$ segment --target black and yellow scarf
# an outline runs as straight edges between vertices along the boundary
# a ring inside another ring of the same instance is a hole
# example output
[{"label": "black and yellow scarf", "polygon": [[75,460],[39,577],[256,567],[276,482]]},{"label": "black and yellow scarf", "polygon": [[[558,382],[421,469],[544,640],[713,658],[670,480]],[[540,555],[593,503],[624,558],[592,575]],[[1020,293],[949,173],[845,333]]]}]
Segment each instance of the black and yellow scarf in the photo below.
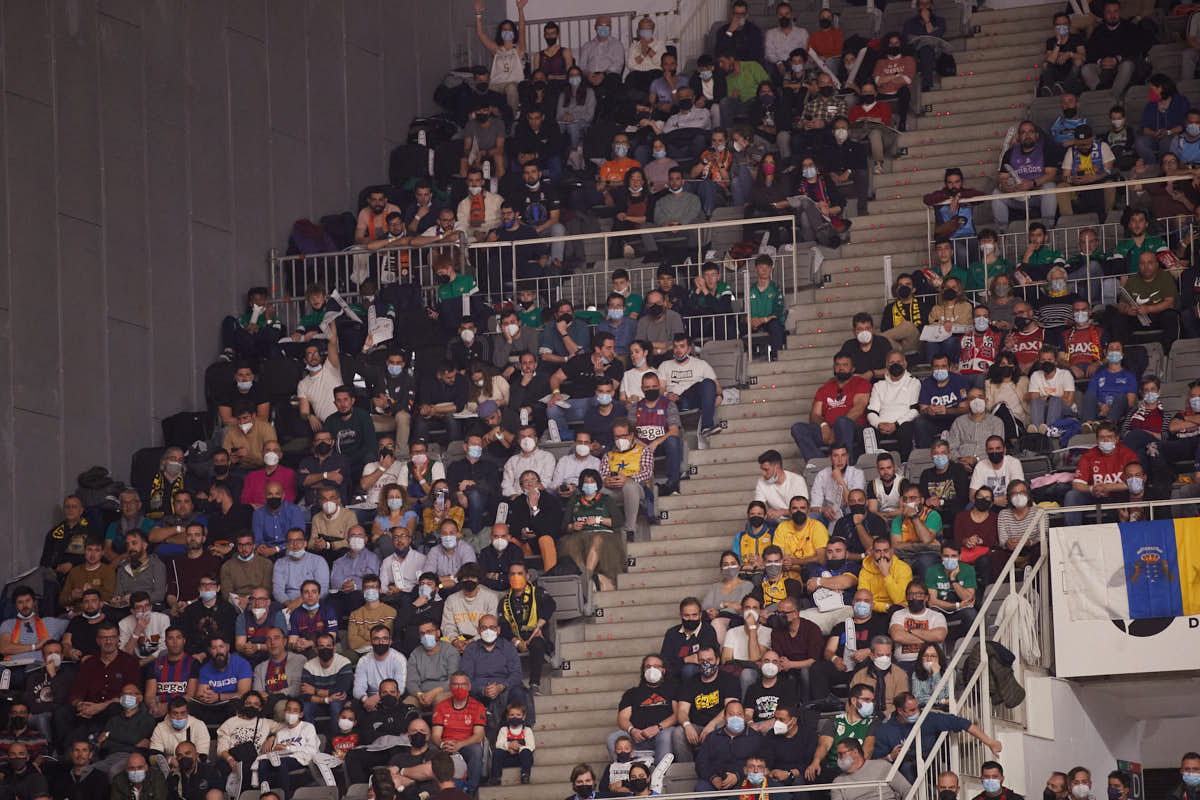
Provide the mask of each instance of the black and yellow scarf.
[{"label": "black and yellow scarf", "polygon": [[514,589],[506,593],[502,605],[502,612],[507,623],[521,638],[526,638],[535,630],[538,620],[536,597],[532,585],[527,585],[521,593],[519,599],[514,603]]},{"label": "black and yellow scarf", "polygon": [[[156,520],[162,518],[173,505],[173,501],[176,494],[184,489],[183,472],[170,484],[170,497],[166,498],[167,487],[164,475],[161,470],[155,473],[149,496],[150,510],[145,516]],[[164,502],[169,499],[169,503]]]}]

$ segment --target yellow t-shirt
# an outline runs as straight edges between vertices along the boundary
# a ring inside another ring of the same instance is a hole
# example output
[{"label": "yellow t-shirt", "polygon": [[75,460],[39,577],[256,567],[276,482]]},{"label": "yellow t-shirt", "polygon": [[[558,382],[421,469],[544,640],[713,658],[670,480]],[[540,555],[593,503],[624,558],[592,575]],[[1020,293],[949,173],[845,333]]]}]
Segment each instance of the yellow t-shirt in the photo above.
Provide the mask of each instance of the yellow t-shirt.
[{"label": "yellow t-shirt", "polygon": [[[785,558],[813,558],[817,550],[827,547],[829,537],[828,532],[823,524],[809,517],[798,530],[790,519],[781,522],[776,529],[773,543],[781,548]],[[795,568],[789,571],[790,576],[798,580],[802,579],[802,568]]]}]

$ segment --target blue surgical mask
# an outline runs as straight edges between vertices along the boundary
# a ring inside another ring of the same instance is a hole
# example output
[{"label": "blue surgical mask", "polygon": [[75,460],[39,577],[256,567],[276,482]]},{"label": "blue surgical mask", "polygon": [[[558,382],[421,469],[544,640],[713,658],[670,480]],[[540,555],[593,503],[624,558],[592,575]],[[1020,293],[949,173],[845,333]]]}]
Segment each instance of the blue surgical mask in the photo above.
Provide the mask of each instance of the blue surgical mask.
[{"label": "blue surgical mask", "polygon": [[576,88],[581,85],[583,79],[579,76],[572,76],[568,78],[568,82],[571,87]]},{"label": "blue surgical mask", "polygon": [[483,449],[482,446],[476,445],[468,446],[467,451],[469,458],[477,460],[481,458],[483,453]]},{"label": "blue surgical mask", "polygon": [[765,775],[760,772],[746,772],[746,780],[753,786],[761,786],[765,781]]},{"label": "blue surgical mask", "polygon": [[1157,403],[1159,399],[1159,393],[1151,391],[1144,393],[1144,400],[1147,405],[1153,405]]},{"label": "blue surgical mask", "polygon": [[997,794],[1001,789],[1002,780],[995,778],[983,778],[982,783],[984,791],[990,794]]},{"label": "blue surgical mask", "polygon": [[698,72],[699,78],[703,81],[707,81],[713,78],[713,74],[712,70],[703,70]]},{"label": "blue surgical mask", "polygon": [[609,319],[614,320],[618,320],[624,317],[624,308],[609,308],[607,314]]},{"label": "blue surgical mask", "polygon": [[596,33],[597,37],[602,39],[607,38],[610,34],[611,30],[610,26],[606,25],[600,25],[596,27]]},{"label": "blue surgical mask", "polygon": [[302,548],[298,550],[288,550],[287,554],[291,558],[295,560],[299,560],[303,558],[306,554],[306,548]]},{"label": "blue surgical mask", "polygon": [[443,535],[440,539],[441,546],[448,550],[452,550],[457,546],[458,538],[454,535]]},{"label": "blue surgical mask", "polygon": [[932,457],[932,461],[935,467],[940,470],[946,468],[949,462],[949,457],[944,454],[937,454]]},{"label": "blue surgical mask", "polygon": [[683,192],[683,187],[676,188],[672,188],[668,187],[669,192],[674,195],[677,195]]},{"label": "blue surgical mask", "polygon": [[369,603],[373,603],[379,601],[379,589],[375,588],[364,589],[363,594],[364,600]]},{"label": "blue surgical mask", "polygon": [[581,483],[581,489],[584,495],[588,497],[592,497],[596,495],[598,491],[598,487],[596,483],[591,482]]},{"label": "blue surgical mask", "polygon": [[1189,407],[1192,411],[1196,413],[1200,413],[1200,397],[1193,396],[1189,398]]},{"label": "blue surgical mask", "polygon": [[745,728],[745,721],[743,717],[739,716],[731,716],[726,720],[725,727],[731,732],[735,734],[741,733]]},{"label": "blue surgical mask", "polygon": [[817,178],[817,171],[815,167],[810,166],[803,168],[802,173],[804,178],[810,180]]},{"label": "blue surgical mask", "polygon": [[853,604],[853,613],[855,617],[864,618],[868,616],[871,612],[872,608],[871,604],[865,601],[858,601]]},{"label": "blue surgical mask", "polygon": [[399,511],[403,506],[405,501],[401,498],[394,497],[387,499],[387,507],[392,511]]},{"label": "blue surgical mask", "polygon": [[1144,480],[1142,477],[1134,476],[1126,480],[1129,491],[1132,494],[1141,494],[1144,489]]},{"label": "blue surgical mask", "polygon": [[172,728],[179,730],[185,729],[188,723],[188,719],[186,717],[181,719],[175,718],[171,718],[170,723]]},{"label": "blue surgical mask", "polygon": [[952,572],[958,568],[959,562],[957,558],[946,557],[942,559],[942,563],[944,570],[948,573]]},{"label": "blue surgical mask", "polygon": [[307,603],[302,603],[302,607],[307,611],[316,611],[319,607],[319,603],[315,603],[311,604]]},{"label": "blue surgical mask", "polygon": [[120,703],[123,708],[128,709],[134,709],[138,704],[137,696],[126,694],[121,696]]},{"label": "blue surgical mask", "polygon": [[387,367],[388,374],[394,377],[400,376],[404,371],[404,365],[388,364]]},{"label": "blue surgical mask", "polygon": [[420,642],[423,648],[427,650],[433,650],[437,644],[437,638],[432,634],[425,634],[420,636]]},{"label": "blue surgical mask", "polygon": [[1109,363],[1118,364],[1122,361],[1123,357],[1123,353],[1120,351],[1109,351],[1106,356]]},{"label": "blue surgical mask", "polygon": [[627,155],[628,151],[628,146],[624,144],[618,144],[614,146],[614,153],[617,158],[623,158]]},{"label": "blue surgical mask", "polygon": [[419,595],[427,598],[433,595],[434,588],[428,584],[421,584],[419,587]]},{"label": "blue surgical mask", "polygon": [[654,159],[658,159],[665,158],[667,154],[665,150],[653,150],[652,155]]},{"label": "blue surgical mask", "polygon": [[252,553],[248,556],[243,556],[239,553],[237,557],[239,561],[243,562],[247,562],[253,559],[255,554]]},{"label": "blue surgical mask", "polygon": [[146,770],[143,769],[127,770],[127,777],[132,784],[140,784],[146,779]]},{"label": "blue surgical mask", "polygon": [[1181,776],[1183,783],[1189,787],[1195,787],[1200,786],[1200,773],[1196,772],[1182,772]]},{"label": "blue surgical mask", "polygon": [[245,392],[250,390],[253,386],[253,381],[237,381],[237,387],[240,391]]},{"label": "blue surgical mask", "polygon": [[920,712],[909,715],[904,718],[906,722],[910,724],[915,723],[919,718]]},{"label": "blue surgical mask", "polygon": [[216,597],[218,593],[214,590],[200,590],[199,595],[200,599],[205,602],[212,602]]},{"label": "blue surgical mask", "polygon": [[514,41],[515,37],[515,32],[511,30],[506,29],[501,31],[501,39],[505,42],[509,42]]},{"label": "blue surgical mask", "polygon": [[932,376],[936,381],[940,383],[948,380],[949,372],[947,369],[934,369],[932,372]]},{"label": "blue surgical mask", "polygon": [[1069,33],[1069,26],[1063,25],[1056,25],[1055,30],[1056,34],[1061,37],[1066,37]]},{"label": "blue surgical mask", "polygon": [[611,405],[613,397],[611,393],[600,393],[596,395],[596,402],[601,406],[606,406]]},{"label": "blue surgical mask", "polygon": [[642,29],[637,32],[640,38],[647,41],[652,40],[654,34],[653,30],[649,29]]}]

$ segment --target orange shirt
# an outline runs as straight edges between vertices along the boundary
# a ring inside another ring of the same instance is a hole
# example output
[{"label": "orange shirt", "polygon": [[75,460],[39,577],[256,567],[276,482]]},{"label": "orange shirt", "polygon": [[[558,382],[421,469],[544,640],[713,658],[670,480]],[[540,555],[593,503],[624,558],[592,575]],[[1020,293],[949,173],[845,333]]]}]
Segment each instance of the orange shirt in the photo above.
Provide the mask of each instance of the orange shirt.
[{"label": "orange shirt", "polygon": [[625,158],[615,159],[605,162],[600,169],[600,175],[603,181],[607,184],[615,184],[623,182],[626,173],[632,168],[641,166],[640,162],[632,158],[626,157]]}]

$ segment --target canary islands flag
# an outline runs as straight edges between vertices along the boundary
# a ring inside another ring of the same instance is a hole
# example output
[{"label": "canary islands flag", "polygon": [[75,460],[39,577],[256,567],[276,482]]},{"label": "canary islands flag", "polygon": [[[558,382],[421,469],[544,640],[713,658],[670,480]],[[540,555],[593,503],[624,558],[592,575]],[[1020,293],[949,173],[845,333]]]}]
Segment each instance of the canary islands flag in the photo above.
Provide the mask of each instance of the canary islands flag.
[{"label": "canary islands flag", "polygon": [[1050,536],[1058,538],[1063,559],[1057,570],[1062,577],[1064,594],[1068,597],[1071,619],[1136,619],[1170,617],[1200,614],[1200,518],[1080,526],[1055,529]]}]

